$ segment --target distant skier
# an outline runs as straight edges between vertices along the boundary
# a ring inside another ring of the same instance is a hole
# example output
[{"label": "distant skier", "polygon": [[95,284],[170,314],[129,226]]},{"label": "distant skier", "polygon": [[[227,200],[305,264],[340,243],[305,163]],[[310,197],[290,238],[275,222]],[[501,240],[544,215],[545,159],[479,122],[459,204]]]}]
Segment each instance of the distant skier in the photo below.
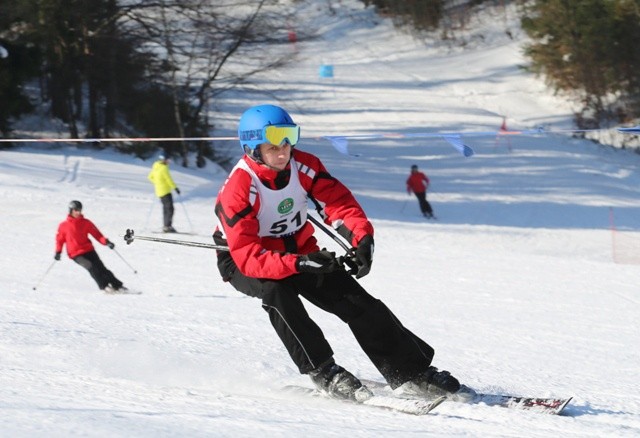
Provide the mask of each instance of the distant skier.
[{"label": "distant skier", "polygon": [[155,190],[155,194],[161,201],[163,208],[163,232],[170,233],[175,233],[176,231],[172,224],[174,212],[174,205],[171,190],[175,190],[178,195],[180,195],[180,191],[173,180],[169,171],[169,159],[162,153],[153,165],[152,169],[148,175],[148,179],[153,183]]},{"label": "distant skier", "polygon": [[69,257],[88,271],[97,284],[99,289],[107,293],[121,293],[129,291],[123,284],[111,271],[106,268],[95,250],[91,241],[88,236],[90,235],[100,243],[114,249],[115,245],[104,236],[92,222],[84,217],[82,213],[82,205],[80,201],[74,200],[69,203],[69,213],[65,221],[60,223],[57,230],[55,252],[54,259],[60,261],[63,246],[65,245]]},{"label": "distant skier", "polygon": [[412,191],[416,196],[419,202],[420,209],[423,215],[428,218],[434,218],[434,216],[432,208],[426,197],[430,182],[429,178],[422,172],[418,170],[418,166],[414,164],[411,167],[411,172],[406,182],[407,188],[407,193],[410,195]]},{"label": "distant skier", "polygon": [[[218,194],[215,210],[219,223],[214,234],[214,242],[229,246],[229,251],[218,251],[218,266],[224,281],[229,281],[238,291],[261,300],[275,330],[302,374],[308,374],[319,389],[337,398],[360,400],[370,397],[371,393],[354,375],[335,363],[332,350],[322,331],[305,310],[301,297],[320,308],[337,316],[348,325],[361,347],[391,387],[405,393],[428,395],[456,393],[462,385],[449,373],[430,366],[435,350],[405,327],[383,302],[371,296],[350,274],[360,278],[368,274],[371,268],[374,249],[374,230],[361,207],[348,189],[330,174],[317,157],[293,147],[298,143],[300,129],[284,109],[269,104],[249,108],[241,117],[238,130],[241,147],[245,154],[234,168]],[[314,203],[319,214],[354,246],[355,257],[347,263],[353,269],[349,273],[334,252],[319,248],[314,233],[314,227],[307,219],[307,200]]]}]

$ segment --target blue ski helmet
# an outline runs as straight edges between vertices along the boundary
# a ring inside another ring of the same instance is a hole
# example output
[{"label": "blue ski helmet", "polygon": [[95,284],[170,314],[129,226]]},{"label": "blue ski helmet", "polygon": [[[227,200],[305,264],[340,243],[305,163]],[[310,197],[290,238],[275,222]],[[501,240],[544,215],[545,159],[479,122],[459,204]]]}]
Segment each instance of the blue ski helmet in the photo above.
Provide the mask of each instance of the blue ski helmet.
[{"label": "blue ski helmet", "polygon": [[296,126],[290,115],[283,109],[274,105],[266,104],[252,107],[246,110],[241,116],[238,128],[238,134],[242,150],[248,155],[255,160],[261,162],[259,145],[267,141],[264,137],[264,127],[271,125],[275,125]]}]

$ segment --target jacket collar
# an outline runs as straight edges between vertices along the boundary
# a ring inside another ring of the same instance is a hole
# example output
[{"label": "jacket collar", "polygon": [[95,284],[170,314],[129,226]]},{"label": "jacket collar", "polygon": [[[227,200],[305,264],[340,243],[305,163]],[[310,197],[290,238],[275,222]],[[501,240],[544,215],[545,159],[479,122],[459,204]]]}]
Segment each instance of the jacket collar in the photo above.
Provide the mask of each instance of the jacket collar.
[{"label": "jacket collar", "polygon": [[[258,177],[266,186],[270,187],[274,186],[275,182],[278,178],[282,179],[285,175],[287,178],[291,171],[291,162],[290,160],[285,169],[281,171],[277,171],[258,163],[246,155],[242,156],[245,161]],[[292,156],[293,159],[293,153]]]}]

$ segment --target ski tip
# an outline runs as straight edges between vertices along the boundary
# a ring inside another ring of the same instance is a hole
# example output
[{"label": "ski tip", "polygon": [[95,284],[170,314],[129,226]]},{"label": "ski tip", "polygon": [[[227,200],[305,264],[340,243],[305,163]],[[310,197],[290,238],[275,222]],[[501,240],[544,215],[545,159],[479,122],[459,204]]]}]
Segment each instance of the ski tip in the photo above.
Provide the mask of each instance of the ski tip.
[{"label": "ski tip", "polygon": [[549,414],[554,415],[560,415],[572,399],[574,397],[570,397],[562,400],[561,398],[548,400],[542,399],[535,399],[530,403],[525,406],[531,410]]},{"label": "ski tip", "polygon": [[569,403],[573,397],[565,398],[526,397],[496,394],[476,393],[476,397],[469,403],[482,403],[491,406],[498,406],[506,408],[526,410],[546,414],[557,415],[561,413]]},{"label": "ski tip", "polygon": [[526,399],[521,403],[516,404],[514,407],[544,414],[553,415],[561,415],[566,407],[572,399],[571,397],[565,399],[561,398],[541,399]]},{"label": "ski tip", "polygon": [[571,401],[573,398],[574,397],[570,397],[566,399],[558,406],[558,407],[555,413],[554,414],[558,415],[562,414],[564,410]]},{"label": "ski tip", "polygon": [[448,399],[446,396],[442,396],[432,400],[431,405],[427,412],[427,413],[431,413],[430,412],[441,404]]}]

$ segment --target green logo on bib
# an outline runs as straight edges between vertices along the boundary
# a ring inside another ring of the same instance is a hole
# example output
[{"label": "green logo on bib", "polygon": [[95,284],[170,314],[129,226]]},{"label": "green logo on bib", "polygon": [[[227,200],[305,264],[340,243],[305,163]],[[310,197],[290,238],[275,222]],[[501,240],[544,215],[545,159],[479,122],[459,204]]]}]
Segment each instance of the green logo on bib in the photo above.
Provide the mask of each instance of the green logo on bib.
[{"label": "green logo on bib", "polygon": [[293,208],[294,204],[294,202],[292,198],[287,198],[280,203],[277,208],[279,214],[286,214],[290,212]]}]

